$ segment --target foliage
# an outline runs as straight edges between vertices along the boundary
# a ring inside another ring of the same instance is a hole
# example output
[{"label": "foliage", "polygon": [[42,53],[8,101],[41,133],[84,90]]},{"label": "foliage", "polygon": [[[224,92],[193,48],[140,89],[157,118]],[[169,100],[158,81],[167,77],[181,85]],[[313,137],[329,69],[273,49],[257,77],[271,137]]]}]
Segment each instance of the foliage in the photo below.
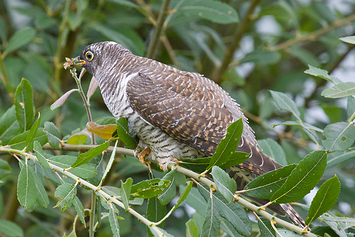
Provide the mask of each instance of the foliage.
[{"label": "foliage", "polygon": [[[162,0],[154,1],[132,0],[108,0],[24,1],[16,6],[7,0],[0,2],[0,212],[0,236],[92,236],[96,232],[96,236],[259,236],[291,235],[303,230],[290,223],[285,224],[244,199],[239,193],[261,199],[269,199],[273,203],[301,202],[295,208],[310,226],[311,232],[321,236],[351,236],[355,227],[354,177],[355,137],[355,82],[337,76],[346,56],[354,54],[355,37],[348,35],[354,32],[355,4],[350,1],[339,1],[348,8],[342,11],[320,1],[276,1]],[[137,140],[130,134],[126,119],[115,120],[109,113],[96,89],[97,83],[94,78],[90,84],[88,75],[78,79],[76,69],[64,70],[65,58],[77,56],[88,43],[111,39],[125,46],[135,54],[152,58],[183,70],[199,72],[218,83],[238,102],[248,118],[264,152],[286,167],[258,177],[235,195],[236,186],[223,169],[243,162],[249,155],[235,150],[242,128],[240,120],[230,126],[227,135],[212,158],[186,160],[166,174],[154,170],[150,171],[134,157]],[[306,196],[314,188],[315,198]],[[197,173],[210,172],[205,179]],[[256,219],[250,218],[250,209],[256,215]],[[193,177],[194,184],[185,177]]]}]

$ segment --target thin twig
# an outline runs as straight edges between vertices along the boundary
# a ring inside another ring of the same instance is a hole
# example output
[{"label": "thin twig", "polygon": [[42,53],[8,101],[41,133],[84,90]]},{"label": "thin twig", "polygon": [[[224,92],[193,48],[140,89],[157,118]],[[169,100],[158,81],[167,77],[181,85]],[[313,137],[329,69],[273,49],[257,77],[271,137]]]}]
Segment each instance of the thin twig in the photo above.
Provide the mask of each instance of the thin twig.
[{"label": "thin twig", "polygon": [[352,21],[355,20],[355,13],[353,13],[353,14],[343,19],[334,22],[328,26],[321,29],[315,31],[309,34],[292,39],[282,43],[281,44],[269,47],[269,50],[274,51],[278,51],[290,47],[290,46],[303,41],[313,41],[317,39],[317,37],[330,31],[347,24]]},{"label": "thin twig", "polygon": [[213,77],[214,81],[218,83],[221,82],[221,75],[227,70],[235,52],[239,46],[240,41],[242,38],[244,32],[249,28],[251,21],[251,15],[253,14],[254,10],[258,4],[259,4],[260,0],[253,0],[250,5],[248,10],[245,15],[242,21],[239,23],[234,35],[234,39],[225,56],[223,61],[221,65],[213,75]]}]

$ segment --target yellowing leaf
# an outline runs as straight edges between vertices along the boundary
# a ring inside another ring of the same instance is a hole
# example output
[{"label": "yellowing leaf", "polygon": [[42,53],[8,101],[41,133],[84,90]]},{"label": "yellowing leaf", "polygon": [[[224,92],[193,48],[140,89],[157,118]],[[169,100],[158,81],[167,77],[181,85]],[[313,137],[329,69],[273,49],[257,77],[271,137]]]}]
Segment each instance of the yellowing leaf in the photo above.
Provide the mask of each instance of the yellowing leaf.
[{"label": "yellowing leaf", "polygon": [[112,134],[116,131],[117,127],[117,125],[115,124],[99,125],[94,122],[88,122],[86,126],[87,130],[92,133],[104,139],[108,139],[112,138]]}]

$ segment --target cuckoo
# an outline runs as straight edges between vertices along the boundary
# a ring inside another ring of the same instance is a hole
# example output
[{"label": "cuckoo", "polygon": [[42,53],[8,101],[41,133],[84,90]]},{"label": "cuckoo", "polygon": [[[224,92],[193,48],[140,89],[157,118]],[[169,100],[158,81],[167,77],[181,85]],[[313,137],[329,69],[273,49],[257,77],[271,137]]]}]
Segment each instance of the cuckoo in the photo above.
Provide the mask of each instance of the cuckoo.
[{"label": "cuckoo", "polygon": [[[211,80],[198,73],[182,71],[154,60],[137,56],[121,45],[114,42],[99,42],[87,46],[75,60],[84,68],[95,77],[99,85],[104,102],[115,118],[125,117],[128,121],[130,132],[139,138],[139,146],[145,149],[150,149],[150,153],[145,159],[158,163],[166,170],[168,164],[186,158],[193,159],[212,155],[220,141],[225,137],[227,128],[231,123],[241,118],[243,122],[243,131],[237,151],[250,153],[249,159],[240,165],[228,168],[226,172],[234,179],[239,182],[246,183],[258,176],[282,166],[263,153],[259,148],[253,132],[239,106],[221,87]],[[304,221],[289,204],[280,204],[280,206],[290,219],[299,226],[304,227]]]}]

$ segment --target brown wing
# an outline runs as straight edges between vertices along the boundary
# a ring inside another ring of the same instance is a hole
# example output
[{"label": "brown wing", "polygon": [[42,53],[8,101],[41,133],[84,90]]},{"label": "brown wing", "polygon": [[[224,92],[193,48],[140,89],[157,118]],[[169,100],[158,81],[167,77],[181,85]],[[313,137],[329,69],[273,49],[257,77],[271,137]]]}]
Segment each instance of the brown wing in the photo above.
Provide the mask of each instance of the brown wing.
[{"label": "brown wing", "polygon": [[191,146],[207,155],[213,155],[217,145],[226,134],[226,129],[233,121],[233,115],[225,106],[224,98],[225,92],[215,84],[198,74],[187,73],[173,69],[156,72],[148,76],[146,73],[142,72],[128,82],[127,87],[128,96],[132,107],[148,122],[161,129],[175,139]]}]

